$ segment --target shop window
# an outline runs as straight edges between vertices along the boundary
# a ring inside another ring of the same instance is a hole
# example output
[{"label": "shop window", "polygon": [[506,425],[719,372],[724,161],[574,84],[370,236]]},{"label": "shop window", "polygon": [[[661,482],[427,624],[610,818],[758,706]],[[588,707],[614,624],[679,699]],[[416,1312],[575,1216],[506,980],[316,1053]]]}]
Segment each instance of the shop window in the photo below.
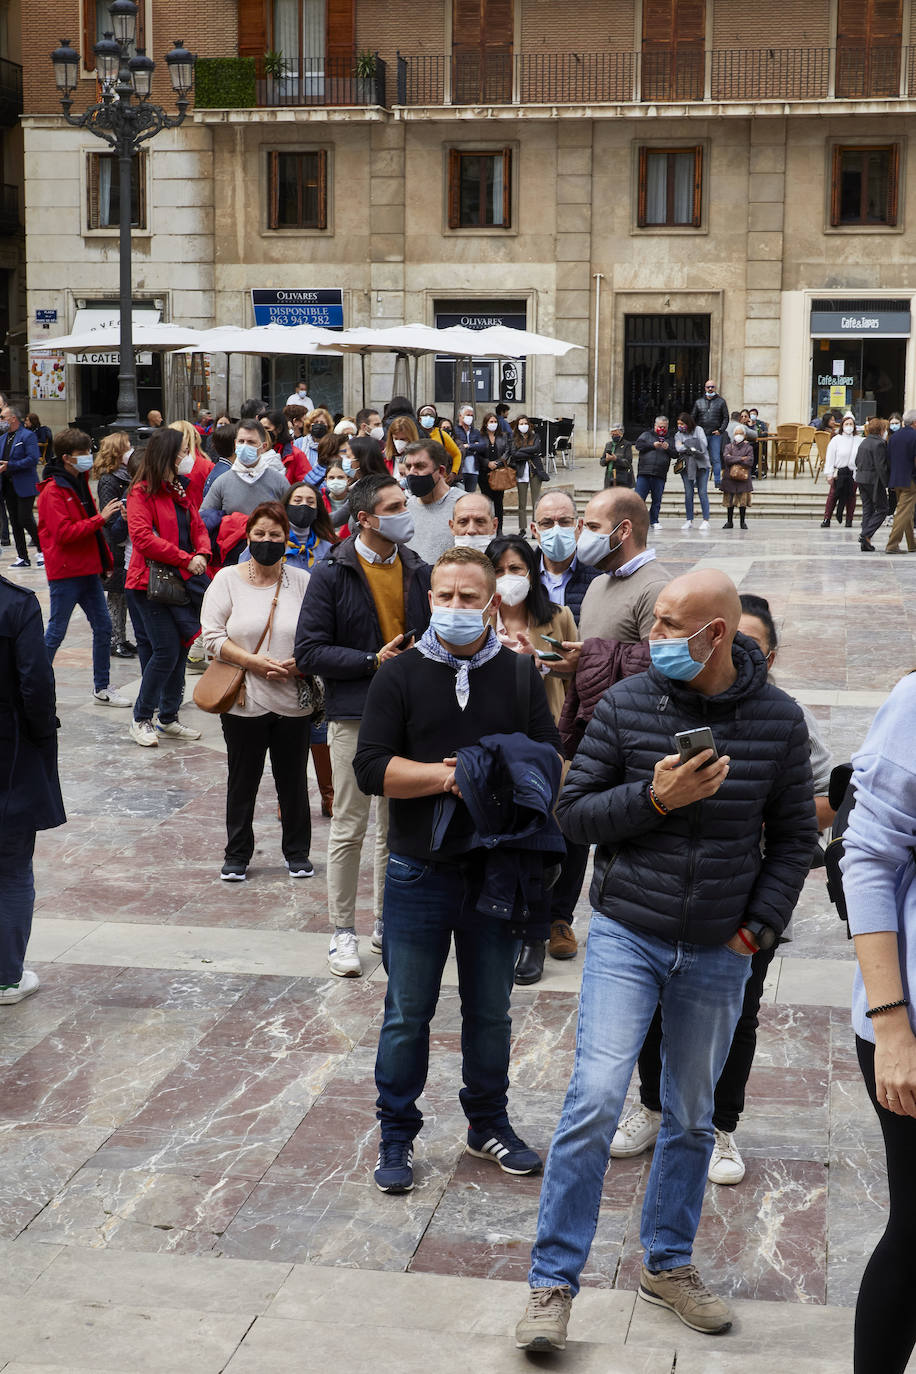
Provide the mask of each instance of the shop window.
[{"label": "shop window", "polygon": [[509,228],[511,224],[511,149],[492,152],[451,149],[449,153],[448,176],[448,225],[450,229],[469,228]]},{"label": "shop window", "polygon": [[898,171],[899,155],[897,145],[871,147],[851,147],[835,146],[833,152],[831,214],[831,225],[838,226],[884,225],[892,227],[897,224],[898,206]]},{"label": "shop window", "polygon": [[327,154],[325,150],[309,152],[285,152],[274,150],[268,153],[269,210],[268,225],[270,230],[289,229],[325,230],[327,226]]},{"label": "shop window", "polygon": [[674,149],[660,149],[641,147],[639,151],[638,227],[668,226],[673,227],[700,227],[702,210],[702,148]]},{"label": "shop window", "polygon": [[[89,153],[87,168],[87,226],[88,230],[118,229],[120,222],[120,184],[118,158],[114,153]],[[136,229],[147,229],[146,188],[146,153],[142,151],[134,155],[132,162],[131,201],[131,226]]]}]

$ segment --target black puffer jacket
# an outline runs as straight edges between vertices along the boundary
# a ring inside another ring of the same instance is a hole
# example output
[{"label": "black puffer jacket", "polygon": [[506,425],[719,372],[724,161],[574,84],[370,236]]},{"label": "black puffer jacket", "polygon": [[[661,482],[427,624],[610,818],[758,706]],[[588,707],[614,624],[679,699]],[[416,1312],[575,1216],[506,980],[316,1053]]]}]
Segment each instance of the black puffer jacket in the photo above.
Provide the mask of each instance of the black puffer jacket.
[{"label": "black puffer jacket", "polygon": [[[669,434],[661,436],[653,430],[647,430],[640,435],[634,443],[639,455],[638,468],[638,477],[657,477],[666,478],[671,459],[675,454],[674,438]],[[655,448],[655,442],[663,442],[667,446],[663,448]]]},{"label": "black puffer jacket", "polygon": [[697,399],[692,409],[692,419],[703,428],[704,432],[708,435],[713,433],[717,430],[721,433],[725,431],[729,423],[730,415],[727,404],[722,397],[717,394],[708,399],[704,394]]},{"label": "black puffer jacket", "polygon": [[[590,894],[592,906],[606,916],[667,940],[712,945],[725,943],[745,920],[760,920],[781,934],[799,897],[817,836],[808,734],[799,705],[768,681],[764,659],[754,642],[739,633],[732,650],[738,678],[726,692],[710,698],[652,669],[614,684],[599,703],[571,766],[556,812],[569,840],[598,845]],[[719,755],[729,754],[731,770],[716,795],[660,816],[649,801],[647,786],[658,758],[676,752],[675,731],[710,726]],[[764,849],[761,855],[761,830],[765,825]]]}]

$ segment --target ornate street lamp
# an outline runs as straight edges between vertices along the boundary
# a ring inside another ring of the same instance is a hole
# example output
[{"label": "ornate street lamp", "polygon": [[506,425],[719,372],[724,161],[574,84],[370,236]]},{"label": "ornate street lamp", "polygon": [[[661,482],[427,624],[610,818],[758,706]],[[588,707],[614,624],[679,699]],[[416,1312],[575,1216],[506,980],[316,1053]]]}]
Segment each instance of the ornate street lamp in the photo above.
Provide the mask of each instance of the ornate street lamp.
[{"label": "ornate street lamp", "polygon": [[119,160],[120,351],[118,411],[114,426],[133,436],[140,424],[132,333],[131,217],[133,159],[140,146],[165,129],[180,126],[186,115],[194,79],[195,57],[177,40],[165,59],[176,96],[177,116],[149,102],[155,64],[140,48],[132,58],[129,54],[135,40],[138,6],[134,0],[114,0],[109,9],[112,29],[94,47],[97,77],[102,87],[101,100],[77,117],[70,112],[78,83],[80,56],[65,39],[50,57],[65,119],[73,127],[84,128],[107,143]]}]

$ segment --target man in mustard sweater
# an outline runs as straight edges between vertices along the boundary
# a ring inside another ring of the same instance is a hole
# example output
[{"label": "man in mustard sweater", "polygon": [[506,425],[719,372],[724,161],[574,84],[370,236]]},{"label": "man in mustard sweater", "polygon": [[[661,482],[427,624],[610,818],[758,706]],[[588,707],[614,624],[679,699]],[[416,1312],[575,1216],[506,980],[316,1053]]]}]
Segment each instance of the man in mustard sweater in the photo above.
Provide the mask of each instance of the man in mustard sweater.
[{"label": "man in mustard sweater", "polygon": [[[406,546],[415,534],[403,491],[393,477],[371,474],[350,487],[350,526],[359,531],[332,549],[328,557],[313,568],[300,615],[294,655],[301,672],[320,675],[325,685],[329,743],[334,789],[334,810],[328,843],[327,882],[331,938],[328,956],[330,970],[339,976],[358,977],[363,973],[354,919],[362,849],[372,800],[358,789],[353,771],[360,722],[372,678],[382,662],[396,656],[428,627],[430,567]],[[387,801],[377,800],[372,950],[382,952],[382,898],[387,860]]]}]

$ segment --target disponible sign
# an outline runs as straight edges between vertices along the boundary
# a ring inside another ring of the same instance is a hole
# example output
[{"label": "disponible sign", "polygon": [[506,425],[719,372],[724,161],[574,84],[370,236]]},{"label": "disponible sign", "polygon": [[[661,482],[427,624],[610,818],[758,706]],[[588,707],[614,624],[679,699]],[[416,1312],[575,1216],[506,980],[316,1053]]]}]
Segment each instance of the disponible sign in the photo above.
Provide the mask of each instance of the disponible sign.
[{"label": "disponible sign", "polygon": [[812,311],[811,316],[811,333],[816,336],[869,335],[909,335],[911,328],[911,315],[909,311],[865,312],[859,313]]},{"label": "disponible sign", "polygon": [[289,289],[283,290],[251,289],[255,325],[279,324],[285,326],[309,325],[330,328],[343,328],[343,289]]}]

